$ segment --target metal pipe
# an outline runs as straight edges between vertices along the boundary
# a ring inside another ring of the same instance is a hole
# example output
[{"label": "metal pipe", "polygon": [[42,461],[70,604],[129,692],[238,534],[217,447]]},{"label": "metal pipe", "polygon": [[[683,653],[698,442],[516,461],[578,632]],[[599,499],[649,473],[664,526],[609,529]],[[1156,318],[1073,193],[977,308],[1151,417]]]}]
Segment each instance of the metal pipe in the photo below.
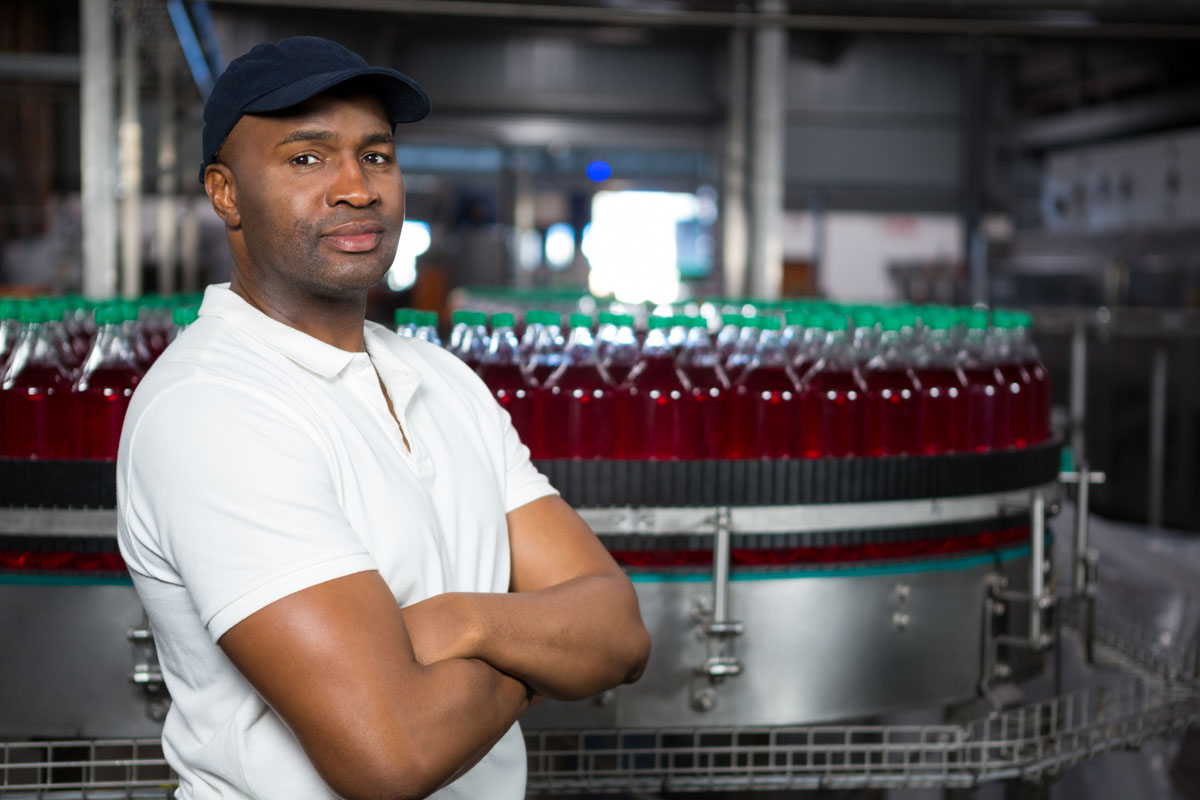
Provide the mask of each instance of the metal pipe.
[{"label": "metal pipe", "polygon": [[1076,504],[1074,555],[1074,579],[1073,583],[1074,593],[1078,596],[1083,595],[1087,588],[1087,580],[1088,572],[1087,559],[1089,532],[1089,502],[1091,478],[1091,472],[1086,464],[1079,464]]},{"label": "metal pipe", "polygon": [[1083,320],[1077,320],[1072,331],[1070,377],[1070,441],[1073,457],[1077,464],[1081,464],[1087,462],[1085,429],[1086,415],[1087,351],[1087,329]]},{"label": "metal pipe", "polygon": [[134,297],[141,293],[141,257],[142,131],[139,119],[140,79],[136,23],[137,3],[133,0],[125,0],[122,6],[121,55],[121,120],[119,128],[119,153],[121,197],[120,214],[121,237],[120,241],[121,285],[122,293],[127,297]]},{"label": "metal pipe", "polygon": [[81,138],[82,286],[84,294],[95,299],[109,298],[116,290],[116,258],[114,177],[111,156],[113,149],[113,50],[108,0],[80,0],[81,36],[81,128],[85,133]]},{"label": "metal pipe", "polygon": [[1152,364],[1150,394],[1149,471],[1147,520],[1150,527],[1161,527],[1163,520],[1163,510],[1165,439],[1167,410],[1168,364],[1166,346],[1161,344],[1154,353]]},{"label": "metal pipe", "polygon": [[174,82],[174,62],[172,58],[165,56],[160,59],[158,82],[159,119],[157,165],[158,212],[156,229],[158,270],[158,292],[165,294],[177,291],[178,231],[178,127],[176,97]]},{"label": "metal pipe", "polygon": [[731,31],[729,39],[729,79],[727,102],[726,142],[724,151],[722,212],[723,284],[727,296],[744,296],[747,290],[746,274],[748,249],[747,232],[746,189],[748,54],[748,31],[739,28]]},{"label": "metal pipe", "polygon": [[[470,0],[343,0],[338,5],[339,10],[356,10],[414,15],[493,18],[655,27],[780,27],[794,30],[908,34],[1072,38],[1110,38],[1200,40],[1200,25],[1097,21],[1071,25],[1037,20],[879,16],[872,15],[794,14],[780,12],[756,15],[741,11],[666,10],[654,7],[576,6]],[[223,5],[277,6],[297,8],[329,8],[329,0],[225,0]]]},{"label": "metal pipe", "polygon": [[1030,511],[1031,547],[1030,570],[1030,582],[1029,637],[1032,647],[1036,650],[1042,648],[1042,610],[1044,593],[1045,543],[1045,495],[1039,491],[1034,493]]},{"label": "metal pipe", "polygon": [[[752,81],[753,108],[751,118],[750,254],[749,287],[752,294],[765,299],[778,298],[782,287],[783,253],[783,227],[785,124],[784,109],[787,62],[787,32],[781,27],[759,27],[754,34]],[[783,0],[760,0],[760,12],[768,14],[780,13],[786,7]]]},{"label": "metal pipe", "polygon": [[730,570],[731,540],[731,518],[730,511],[726,506],[718,509],[715,531],[714,552],[713,597],[713,625],[718,626],[728,623],[728,597]]}]

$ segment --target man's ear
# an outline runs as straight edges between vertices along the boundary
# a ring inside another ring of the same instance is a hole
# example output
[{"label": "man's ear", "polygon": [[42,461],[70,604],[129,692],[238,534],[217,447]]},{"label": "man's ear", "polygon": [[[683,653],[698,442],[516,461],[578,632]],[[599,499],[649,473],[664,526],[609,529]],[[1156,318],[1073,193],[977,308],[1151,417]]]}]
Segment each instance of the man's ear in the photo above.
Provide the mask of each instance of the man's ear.
[{"label": "man's ear", "polygon": [[236,189],[232,172],[226,164],[214,163],[206,167],[204,185],[215,213],[222,219],[228,228],[236,229],[241,227],[240,213],[238,209]]}]

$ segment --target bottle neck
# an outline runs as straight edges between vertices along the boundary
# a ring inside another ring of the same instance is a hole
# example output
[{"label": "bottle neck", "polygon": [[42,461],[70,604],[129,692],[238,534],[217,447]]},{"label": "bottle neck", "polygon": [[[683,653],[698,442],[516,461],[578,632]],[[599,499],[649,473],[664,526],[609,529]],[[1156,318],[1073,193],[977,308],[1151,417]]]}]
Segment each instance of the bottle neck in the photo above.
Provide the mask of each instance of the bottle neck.
[{"label": "bottle neck", "polygon": [[673,356],[673,347],[670,341],[669,333],[664,328],[651,328],[648,333],[642,349],[643,356],[647,358],[661,358]]},{"label": "bottle neck", "polygon": [[788,359],[782,345],[780,331],[767,329],[760,332],[758,339],[752,366],[757,367],[783,367],[788,365]]},{"label": "bottle neck", "polygon": [[141,372],[135,347],[126,334],[123,324],[104,324],[97,332],[91,348],[88,353],[80,370],[85,374],[100,368],[125,368]]},{"label": "bottle neck", "polygon": [[519,346],[514,330],[506,325],[493,330],[490,343],[484,361],[491,364],[512,364],[519,363]]},{"label": "bottle neck", "polygon": [[565,350],[565,354],[571,364],[595,363],[594,337],[590,329],[581,326],[571,329]]}]

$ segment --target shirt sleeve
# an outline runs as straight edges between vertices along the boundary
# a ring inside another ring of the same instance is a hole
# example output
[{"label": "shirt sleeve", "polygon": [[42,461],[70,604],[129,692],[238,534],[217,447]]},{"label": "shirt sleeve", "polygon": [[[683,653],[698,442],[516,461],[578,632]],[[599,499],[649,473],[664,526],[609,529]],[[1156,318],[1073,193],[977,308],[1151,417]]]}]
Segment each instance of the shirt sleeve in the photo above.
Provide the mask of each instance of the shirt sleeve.
[{"label": "shirt sleeve", "polygon": [[512,424],[510,415],[491,396],[489,391],[488,396],[499,417],[501,433],[504,470],[504,484],[505,514],[542,497],[560,494],[549,481],[531,462],[529,449],[521,440]]},{"label": "shirt sleeve", "polygon": [[130,568],[160,573],[147,576],[184,584],[214,642],[238,622],[280,598],[325,581],[377,567],[344,514],[330,467],[314,432],[300,418],[267,395],[232,384],[186,382],[168,389],[135,418],[125,461],[122,544],[134,556]]}]

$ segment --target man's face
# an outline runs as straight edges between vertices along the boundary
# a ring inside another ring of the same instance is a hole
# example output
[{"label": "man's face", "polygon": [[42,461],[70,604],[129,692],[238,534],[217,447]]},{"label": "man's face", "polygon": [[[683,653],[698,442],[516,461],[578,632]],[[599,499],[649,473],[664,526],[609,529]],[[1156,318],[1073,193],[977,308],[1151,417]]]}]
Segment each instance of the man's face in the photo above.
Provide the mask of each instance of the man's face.
[{"label": "man's face", "polygon": [[324,93],[282,113],[243,116],[221,148],[220,160],[231,171],[235,214],[222,214],[230,230],[236,259],[242,269],[255,271],[255,281],[318,297],[341,298],[360,294],[383,278],[393,261],[404,216],[404,185],[395,157],[392,130],[380,99],[366,95],[338,96]]}]

